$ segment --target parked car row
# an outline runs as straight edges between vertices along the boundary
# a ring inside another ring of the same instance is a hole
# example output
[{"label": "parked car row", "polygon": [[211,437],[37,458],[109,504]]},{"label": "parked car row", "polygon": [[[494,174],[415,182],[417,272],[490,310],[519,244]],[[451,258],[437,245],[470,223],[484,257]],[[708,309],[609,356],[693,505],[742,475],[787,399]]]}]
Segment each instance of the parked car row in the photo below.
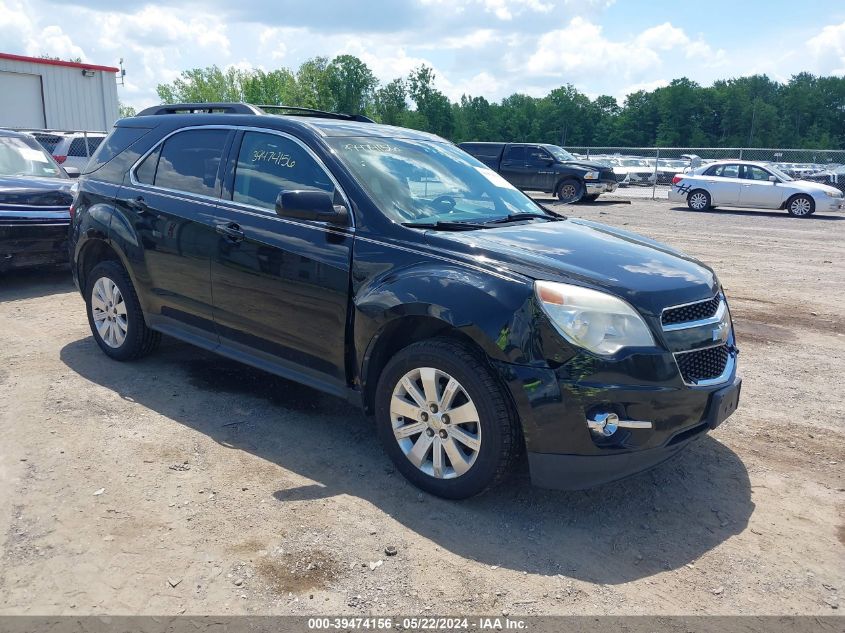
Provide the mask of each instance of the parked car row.
[{"label": "parked car row", "polygon": [[66,167],[71,167],[82,170],[106,136],[103,132],[77,132],[43,131],[37,130],[31,132],[32,136],[49,152],[57,163]]}]

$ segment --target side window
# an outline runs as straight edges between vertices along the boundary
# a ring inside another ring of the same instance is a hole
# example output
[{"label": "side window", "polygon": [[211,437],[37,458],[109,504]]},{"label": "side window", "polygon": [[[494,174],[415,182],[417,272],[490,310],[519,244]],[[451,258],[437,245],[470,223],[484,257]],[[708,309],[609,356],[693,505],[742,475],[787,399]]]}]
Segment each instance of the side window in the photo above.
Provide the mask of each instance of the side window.
[{"label": "side window", "polygon": [[552,158],[546,150],[538,147],[528,148],[528,163],[544,165],[549,162]]},{"label": "side window", "polygon": [[744,178],[757,181],[763,181],[767,182],[770,173],[761,168],[756,166],[752,166],[746,165],[744,173]]},{"label": "side window", "polygon": [[255,132],[246,132],[243,137],[236,168],[232,200],[275,210],[275,201],[280,192],[285,190],[317,189],[334,195],[335,187],[330,177],[302,146],[290,139],[274,134]]},{"label": "side window", "polygon": [[149,185],[153,185],[158,164],[161,149],[160,145],[135,169],[135,179],[140,183]]},{"label": "side window", "polygon": [[733,178],[739,178],[739,166],[735,164],[728,164],[717,167],[713,175],[718,177]]},{"label": "side window", "polygon": [[163,145],[155,174],[154,186],[214,197],[217,193],[218,171],[225,142],[230,131],[222,129],[197,129],[180,132],[167,139]]},{"label": "side window", "polygon": [[525,147],[523,146],[512,146],[507,148],[503,158],[506,160],[520,161],[524,161],[526,156]]}]

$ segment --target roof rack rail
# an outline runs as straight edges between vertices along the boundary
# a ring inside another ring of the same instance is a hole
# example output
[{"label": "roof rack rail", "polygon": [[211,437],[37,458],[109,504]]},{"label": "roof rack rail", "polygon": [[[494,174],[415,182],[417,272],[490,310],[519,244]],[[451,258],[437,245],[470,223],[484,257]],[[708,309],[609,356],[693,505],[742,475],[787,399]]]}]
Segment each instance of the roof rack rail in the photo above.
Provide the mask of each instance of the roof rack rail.
[{"label": "roof rack rail", "polygon": [[294,106],[264,104],[256,106],[265,111],[275,110],[288,111],[295,113],[299,113],[305,116],[311,116],[323,118],[331,118],[336,119],[370,123],[375,123],[375,121],[363,115],[357,114],[349,114],[325,111],[311,108]]},{"label": "roof rack rail", "polygon": [[136,114],[136,116],[161,115],[168,114],[193,113],[213,113],[236,114],[265,114],[261,108],[246,103],[228,102],[210,102],[208,103],[189,103],[167,104],[149,107]]}]

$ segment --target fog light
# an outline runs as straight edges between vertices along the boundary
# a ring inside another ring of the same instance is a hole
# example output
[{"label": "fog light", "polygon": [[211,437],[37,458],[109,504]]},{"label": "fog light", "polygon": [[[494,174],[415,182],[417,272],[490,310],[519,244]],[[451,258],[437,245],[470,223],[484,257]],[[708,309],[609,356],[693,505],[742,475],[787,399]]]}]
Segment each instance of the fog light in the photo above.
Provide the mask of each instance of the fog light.
[{"label": "fog light", "polygon": [[620,428],[645,429],[653,429],[653,423],[649,421],[620,420],[617,414],[611,412],[609,413],[599,413],[587,418],[587,425],[592,434],[602,437],[610,437]]}]

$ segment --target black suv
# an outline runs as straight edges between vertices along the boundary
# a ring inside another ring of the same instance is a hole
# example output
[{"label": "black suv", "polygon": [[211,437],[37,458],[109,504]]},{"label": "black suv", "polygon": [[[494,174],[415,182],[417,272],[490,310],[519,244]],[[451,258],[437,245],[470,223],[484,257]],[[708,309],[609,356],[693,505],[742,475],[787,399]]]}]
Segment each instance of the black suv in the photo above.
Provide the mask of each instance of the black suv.
[{"label": "black suv", "polygon": [[118,122],[86,167],[76,198],[70,236],[73,274],[85,300],[94,340],[109,357],[128,361],[152,350],[162,333],[346,399],[375,416],[378,433],[397,468],[417,486],[443,497],[462,498],[481,492],[502,478],[521,451],[526,450],[534,484],[572,490],[604,483],[659,463],[723,421],[737,406],[740,384],[732,322],[721,287],[712,269],[665,245],[600,224],[557,216],[531,200],[484,165],[439,136],[375,124],[364,117],[306,111],[272,115],[247,104],[188,104],[153,108]]}]

